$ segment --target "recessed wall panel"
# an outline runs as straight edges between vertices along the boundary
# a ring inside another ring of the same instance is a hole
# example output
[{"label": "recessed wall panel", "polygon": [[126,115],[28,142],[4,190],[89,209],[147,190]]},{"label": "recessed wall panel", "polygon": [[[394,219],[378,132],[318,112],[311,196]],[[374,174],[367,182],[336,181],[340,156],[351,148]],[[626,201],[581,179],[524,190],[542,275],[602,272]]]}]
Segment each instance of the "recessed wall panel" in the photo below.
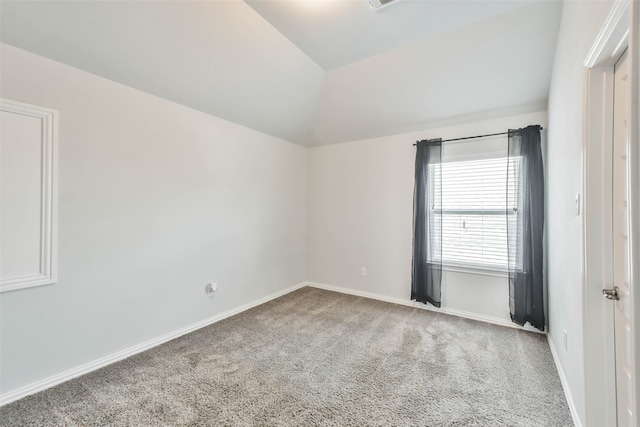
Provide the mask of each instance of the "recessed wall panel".
[{"label": "recessed wall panel", "polygon": [[53,111],[39,107],[6,100],[2,100],[0,112],[0,290],[5,291],[46,284],[55,283],[55,160],[55,135],[57,114]]}]

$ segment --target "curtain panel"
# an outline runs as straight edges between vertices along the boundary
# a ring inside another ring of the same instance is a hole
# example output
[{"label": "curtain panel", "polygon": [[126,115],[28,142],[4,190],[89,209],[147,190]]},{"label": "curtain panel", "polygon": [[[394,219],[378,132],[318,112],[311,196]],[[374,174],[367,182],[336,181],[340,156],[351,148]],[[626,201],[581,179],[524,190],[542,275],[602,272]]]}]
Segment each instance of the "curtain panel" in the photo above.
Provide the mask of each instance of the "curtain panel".
[{"label": "curtain panel", "polygon": [[413,250],[411,299],[424,303],[430,303],[437,307],[441,307],[442,256],[442,225],[441,200],[442,190],[434,191],[434,186],[441,185],[442,139],[420,140],[416,145],[415,174],[413,210]]},{"label": "curtain panel", "polygon": [[509,130],[508,135],[507,200],[506,214],[507,224],[508,264],[510,311],[512,321],[522,326],[527,322],[538,329],[544,331],[545,327],[543,274],[543,238],[545,207],[544,182],[544,171],[541,146],[540,126],[535,125],[516,130]]}]

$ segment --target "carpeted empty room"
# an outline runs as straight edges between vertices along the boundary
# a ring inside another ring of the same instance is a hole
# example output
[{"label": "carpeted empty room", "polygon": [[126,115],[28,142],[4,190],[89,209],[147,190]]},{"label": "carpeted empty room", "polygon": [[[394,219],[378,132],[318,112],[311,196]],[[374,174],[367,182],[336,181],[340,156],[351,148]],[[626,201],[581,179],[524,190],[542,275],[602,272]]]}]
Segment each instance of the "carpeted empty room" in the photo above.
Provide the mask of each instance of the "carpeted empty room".
[{"label": "carpeted empty room", "polygon": [[269,425],[292,426],[315,425],[357,426],[373,425],[452,426],[571,426],[572,421],[547,342],[544,335],[354,296],[307,287],[97,371],[3,407],[0,426],[47,425]]},{"label": "carpeted empty room", "polygon": [[640,0],[0,0],[0,426],[324,426],[639,427],[640,423],[640,33]]}]

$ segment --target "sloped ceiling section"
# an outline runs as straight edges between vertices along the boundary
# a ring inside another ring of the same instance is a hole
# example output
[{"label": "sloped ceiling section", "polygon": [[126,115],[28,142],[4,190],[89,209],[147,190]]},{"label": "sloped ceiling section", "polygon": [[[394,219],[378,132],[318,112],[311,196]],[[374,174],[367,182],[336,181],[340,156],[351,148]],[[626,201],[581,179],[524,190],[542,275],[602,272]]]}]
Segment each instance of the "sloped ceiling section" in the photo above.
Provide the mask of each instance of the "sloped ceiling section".
[{"label": "sloped ceiling section", "polygon": [[324,71],[243,1],[10,1],[2,0],[0,4],[1,41],[161,97],[290,141],[305,144],[311,141],[311,127],[324,80]]},{"label": "sloped ceiling section", "polygon": [[538,2],[480,22],[438,35],[426,37],[397,49],[339,68],[328,71],[315,125],[316,144],[334,143],[408,132],[460,122],[545,110],[547,101],[561,9],[559,2]]},{"label": "sloped ceiling section", "polygon": [[355,62],[402,46],[419,38],[450,31],[518,8],[537,0],[439,0],[397,0],[388,6],[374,11],[370,6],[368,0],[243,0],[248,4],[322,67],[327,70],[347,65]]},{"label": "sloped ceiling section", "polygon": [[559,0],[402,0],[374,13],[363,0],[80,1],[68,0],[34,1],[1,0],[0,5],[0,37],[1,41],[190,107],[307,147],[414,131],[440,124],[545,109],[561,9]]}]

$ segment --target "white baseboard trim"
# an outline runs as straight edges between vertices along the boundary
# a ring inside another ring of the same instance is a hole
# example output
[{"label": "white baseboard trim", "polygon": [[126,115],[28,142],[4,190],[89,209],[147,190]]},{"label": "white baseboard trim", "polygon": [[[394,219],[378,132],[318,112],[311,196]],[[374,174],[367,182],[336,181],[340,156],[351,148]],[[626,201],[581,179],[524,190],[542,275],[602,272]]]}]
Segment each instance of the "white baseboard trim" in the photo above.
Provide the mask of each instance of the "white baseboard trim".
[{"label": "white baseboard trim", "polygon": [[262,298],[216,315],[166,334],[82,365],[30,384],[18,388],[0,395],[0,406],[4,405],[78,377],[152,348],[189,333],[265,303],[306,286],[308,283],[300,283],[290,287],[268,295]]},{"label": "white baseboard trim", "polygon": [[563,389],[570,411],[573,420],[576,427],[582,427],[582,424],[578,415],[572,395],[569,388],[565,373],[559,360],[558,354],[556,350],[555,346],[549,334],[547,334],[547,339],[554,361]]},{"label": "white baseboard trim", "polygon": [[431,311],[484,322],[528,331],[543,334],[547,334],[528,325],[522,327],[508,320],[450,308],[443,307],[439,308],[411,300],[406,300],[399,298],[341,287],[319,283],[312,282],[308,282],[306,286],[357,296],[373,299],[377,300],[416,308],[425,309]]}]

